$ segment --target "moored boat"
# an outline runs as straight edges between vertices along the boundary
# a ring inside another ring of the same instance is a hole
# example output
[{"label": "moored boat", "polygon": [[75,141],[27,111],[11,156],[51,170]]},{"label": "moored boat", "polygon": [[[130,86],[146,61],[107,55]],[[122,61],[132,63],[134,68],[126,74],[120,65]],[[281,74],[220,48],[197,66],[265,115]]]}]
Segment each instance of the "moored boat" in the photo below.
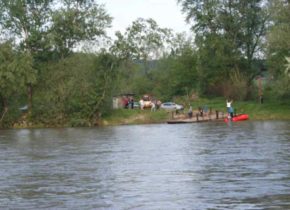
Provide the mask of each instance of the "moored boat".
[{"label": "moored boat", "polygon": [[246,114],[238,114],[240,115],[235,115],[232,119],[226,118],[225,117],[224,121],[227,122],[230,120],[234,122],[248,120],[249,118],[250,117]]}]

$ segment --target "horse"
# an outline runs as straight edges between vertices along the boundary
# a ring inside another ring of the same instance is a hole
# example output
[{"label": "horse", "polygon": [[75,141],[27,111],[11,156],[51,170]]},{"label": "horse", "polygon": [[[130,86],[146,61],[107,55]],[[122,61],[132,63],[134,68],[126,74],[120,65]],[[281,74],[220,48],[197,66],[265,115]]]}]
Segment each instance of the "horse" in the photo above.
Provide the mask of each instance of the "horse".
[{"label": "horse", "polygon": [[142,99],[139,101],[141,110],[144,110],[146,108],[150,108],[155,104],[151,101],[145,101]]}]

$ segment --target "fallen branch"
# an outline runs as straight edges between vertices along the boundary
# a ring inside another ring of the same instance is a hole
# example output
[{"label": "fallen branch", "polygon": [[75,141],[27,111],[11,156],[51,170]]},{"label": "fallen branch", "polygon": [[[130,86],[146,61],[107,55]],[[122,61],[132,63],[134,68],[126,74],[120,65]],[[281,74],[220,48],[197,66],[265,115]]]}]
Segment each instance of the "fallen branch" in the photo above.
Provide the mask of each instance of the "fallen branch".
[{"label": "fallen branch", "polygon": [[8,110],[8,108],[5,108],[3,113],[2,114],[2,118],[1,116],[0,122],[3,122],[1,121],[5,118],[4,117]]}]

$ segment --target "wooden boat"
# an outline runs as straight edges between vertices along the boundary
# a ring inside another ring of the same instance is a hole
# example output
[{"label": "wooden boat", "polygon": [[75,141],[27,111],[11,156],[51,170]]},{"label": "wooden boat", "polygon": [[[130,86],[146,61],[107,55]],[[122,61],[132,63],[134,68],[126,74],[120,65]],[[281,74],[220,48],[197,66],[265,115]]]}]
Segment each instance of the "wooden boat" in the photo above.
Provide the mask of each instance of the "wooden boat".
[{"label": "wooden boat", "polygon": [[238,114],[240,115],[235,115],[232,119],[228,118],[225,118],[224,121],[227,122],[230,120],[234,122],[248,120],[249,118],[250,117],[246,114]]}]

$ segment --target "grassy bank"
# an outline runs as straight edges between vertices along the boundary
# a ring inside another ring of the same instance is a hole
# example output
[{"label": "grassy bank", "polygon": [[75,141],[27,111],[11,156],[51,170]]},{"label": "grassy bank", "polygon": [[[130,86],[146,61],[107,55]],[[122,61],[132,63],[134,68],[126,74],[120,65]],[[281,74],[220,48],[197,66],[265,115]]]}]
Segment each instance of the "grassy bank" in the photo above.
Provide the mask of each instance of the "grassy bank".
[{"label": "grassy bank", "polygon": [[[260,104],[256,101],[234,101],[232,105],[238,114],[243,113],[249,114],[250,120],[290,120],[290,104],[274,101],[270,101]],[[172,117],[172,114],[161,110],[154,112],[149,111],[151,110],[138,110],[122,109],[114,110],[110,115],[104,116],[101,122],[101,125],[113,125],[136,124],[160,123],[164,123]],[[200,99],[190,103],[195,111],[200,107],[208,106],[208,108],[212,108],[213,111],[218,110],[222,112],[226,112],[226,104],[224,99],[220,98],[216,98],[212,99]],[[186,103],[181,101],[180,103],[184,104],[185,108],[184,112],[186,115],[189,105]]]},{"label": "grassy bank", "polygon": [[113,111],[110,115],[104,116],[103,117],[101,121],[100,125],[118,125],[139,124],[160,123],[166,122],[167,119],[171,116],[170,113],[166,112],[162,110],[159,110],[155,112],[151,112],[151,110],[130,109],[119,109],[117,110],[113,110]]},{"label": "grassy bank", "polygon": [[[160,109],[152,113],[150,109],[145,110],[135,109],[119,109],[117,110],[113,110],[110,114],[103,116],[99,122],[99,126],[116,125],[125,125],[142,124],[165,123],[170,119],[172,119],[172,113]],[[267,100],[264,104],[260,104],[256,101],[234,101],[232,104],[237,114],[245,113],[249,115],[250,120],[290,120],[290,102],[284,102],[271,100]],[[26,119],[24,114],[18,121],[18,123],[14,123],[13,128],[32,128],[55,127],[65,127],[96,126],[94,125],[88,124],[89,120],[81,119],[77,119],[73,122],[68,123],[67,121],[48,120],[44,122],[42,121],[36,121],[32,122],[28,119]],[[194,111],[198,111],[198,107],[206,107],[211,108],[214,113],[216,109],[217,110],[226,113],[226,103],[225,99],[221,98],[208,99],[202,98],[203,99],[196,100],[190,103],[192,106]],[[177,102],[179,104],[183,104],[185,108],[184,113],[176,117],[187,117],[187,112],[189,108],[189,103],[179,99]]]}]

